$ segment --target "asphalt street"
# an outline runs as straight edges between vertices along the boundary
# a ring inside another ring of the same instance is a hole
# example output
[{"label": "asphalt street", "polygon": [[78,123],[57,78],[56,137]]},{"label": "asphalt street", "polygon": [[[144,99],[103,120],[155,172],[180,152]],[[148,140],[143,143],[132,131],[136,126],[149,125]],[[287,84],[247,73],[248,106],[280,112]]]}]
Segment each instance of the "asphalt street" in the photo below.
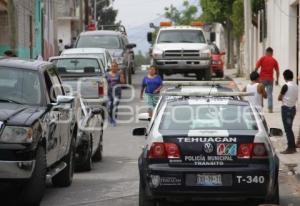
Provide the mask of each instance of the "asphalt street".
[{"label": "asphalt street", "polygon": [[[104,134],[104,157],[103,161],[99,163],[95,163],[91,172],[76,173],[74,177],[73,184],[67,188],[57,188],[49,184],[42,202],[42,206],[130,206],[138,206],[138,188],[139,180],[137,160],[144,142],[144,137],[133,137],[131,134],[133,128],[146,126],[147,122],[138,123],[134,121],[127,124],[119,124],[115,127],[108,126]],[[282,206],[296,206],[300,205],[300,189],[299,184],[293,176],[289,176],[283,167],[280,173],[280,193]],[[139,98],[140,83],[145,72],[138,71],[133,77],[135,90],[134,89],[135,97],[131,102],[125,103],[121,103],[122,106],[129,105],[136,111],[137,105],[144,105]],[[247,205],[247,203],[225,203],[221,202],[211,203],[185,203],[177,204],[171,203],[168,205],[209,205],[213,206],[226,205]],[[133,116],[136,116],[136,112],[131,115],[119,115],[119,120],[126,120]],[[128,98],[130,96],[130,89],[123,90],[123,98]],[[120,112],[124,112],[125,109],[120,108]]]}]

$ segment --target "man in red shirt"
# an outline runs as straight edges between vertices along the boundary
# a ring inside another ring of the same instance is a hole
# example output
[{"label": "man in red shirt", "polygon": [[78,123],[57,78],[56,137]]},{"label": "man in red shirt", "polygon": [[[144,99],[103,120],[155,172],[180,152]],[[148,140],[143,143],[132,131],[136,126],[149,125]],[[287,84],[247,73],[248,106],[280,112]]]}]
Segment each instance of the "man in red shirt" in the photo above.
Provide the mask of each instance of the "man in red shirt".
[{"label": "man in red shirt", "polygon": [[266,49],[266,51],[265,55],[258,60],[256,64],[256,69],[254,70],[258,71],[260,68],[260,79],[261,83],[263,83],[267,91],[268,105],[269,114],[273,112],[273,96],[274,72],[275,69],[276,73],[276,78],[275,85],[278,85],[279,75],[279,66],[277,61],[273,56],[273,49],[270,47]]}]

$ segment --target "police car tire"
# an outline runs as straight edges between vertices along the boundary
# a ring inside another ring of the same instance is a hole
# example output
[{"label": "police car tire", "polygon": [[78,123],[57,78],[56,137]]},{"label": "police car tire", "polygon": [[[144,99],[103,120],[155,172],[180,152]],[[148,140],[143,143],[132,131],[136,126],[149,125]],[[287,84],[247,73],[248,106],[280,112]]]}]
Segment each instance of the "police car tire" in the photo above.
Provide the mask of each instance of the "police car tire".
[{"label": "police car tire", "polygon": [[46,156],[45,149],[42,147],[38,147],[36,154],[36,163],[34,171],[31,178],[28,182],[26,182],[22,189],[20,196],[20,203],[22,203],[22,205],[27,205],[34,206],[39,205],[43,197],[46,185],[46,171],[47,167],[46,160]]},{"label": "police car tire", "polygon": [[145,187],[142,183],[140,179],[139,188],[139,206],[156,206],[156,201],[151,199],[148,197],[147,197],[145,189]]},{"label": "police car tire", "polygon": [[280,205],[280,200],[279,187],[278,182],[275,189],[275,192],[273,196],[268,200],[265,202],[268,204],[273,204]]},{"label": "police car tire", "polygon": [[103,130],[101,130],[101,134],[99,138],[100,138],[100,140],[96,151],[92,158],[93,161],[98,162],[102,161],[103,157],[103,147],[102,143],[103,139]]},{"label": "police car tire", "polygon": [[67,156],[63,158],[63,160],[67,165],[62,171],[52,178],[52,182],[54,186],[61,187],[67,187],[71,185],[73,180],[75,159],[75,140],[76,139],[72,138],[70,147]]}]

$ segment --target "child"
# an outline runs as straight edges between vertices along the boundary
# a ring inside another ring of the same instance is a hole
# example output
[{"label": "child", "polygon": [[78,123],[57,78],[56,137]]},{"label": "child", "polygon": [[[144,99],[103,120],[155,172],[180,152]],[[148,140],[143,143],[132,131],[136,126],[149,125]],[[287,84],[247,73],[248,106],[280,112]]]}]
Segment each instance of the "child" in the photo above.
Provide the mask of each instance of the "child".
[{"label": "child", "polygon": [[144,95],[145,97],[146,102],[149,107],[149,115],[152,116],[152,111],[155,106],[156,106],[158,99],[159,96],[157,95],[159,94],[162,87],[162,80],[160,76],[156,74],[156,68],[153,66],[151,66],[148,70],[148,75],[143,79],[140,97],[142,100]]},{"label": "child", "polygon": [[286,150],[280,153],[283,154],[291,154],[296,152],[296,150],[295,137],[292,129],[293,123],[296,113],[296,103],[298,99],[298,88],[295,82],[293,82],[293,72],[290,70],[285,70],[283,73],[284,78],[286,82],[286,83],[282,88],[280,94],[278,98],[279,101],[282,101],[282,105],[281,112],[284,128],[288,142],[288,146]]},{"label": "child", "polygon": [[265,88],[265,86],[261,83],[259,81],[259,74],[255,71],[254,71],[250,74],[250,78],[251,82],[245,87],[243,91],[247,92],[254,93],[254,96],[251,96],[247,98],[249,102],[251,102],[255,107],[262,108],[263,106],[263,98],[267,98],[267,94]]}]

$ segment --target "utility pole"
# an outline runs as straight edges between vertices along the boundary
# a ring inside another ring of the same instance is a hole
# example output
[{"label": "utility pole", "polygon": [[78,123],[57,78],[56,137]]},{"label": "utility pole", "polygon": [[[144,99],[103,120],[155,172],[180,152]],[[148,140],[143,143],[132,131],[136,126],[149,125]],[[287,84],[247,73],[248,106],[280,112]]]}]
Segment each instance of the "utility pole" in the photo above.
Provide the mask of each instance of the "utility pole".
[{"label": "utility pole", "polygon": [[80,18],[79,16],[80,20],[79,19],[80,23],[79,21],[80,32],[82,32],[84,29],[84,24],[83,9],[83,1],[79,0],[79,14]]},{"label": "utility pole", "polygon": [[89,0],[84,0],[85,7],[84,11],[85,9],[85,19],[84,24],[85,22],[85,26],[86,28],[89,23],[89,16],[90,14],[89,9],[90,11],[89,4]]},{"label": "utility pole", "polygon": [[245,30],[245,47],[244,52],[245,66],[245,70],[246,70],[244,74],[246,74],[246,76],[248,76],[247,74],[249,74],[251,70],[251,63],[252,65],[251,58],[252,52],[250,51],[251,49],[251,12],[251,1],[249,0],[244,0],[244,12]]},{"label": "utility pole", "polygon": [[8,6],[7,5],[8,11],[8,22],[9,26],[10,40],[10,45],[12,50],[15,51],[16,51],[17,47],[17,37],[16,18],[17,14],[15,9],[14,2],[13,0],[9,0],[8,2],[7,0]]}]

